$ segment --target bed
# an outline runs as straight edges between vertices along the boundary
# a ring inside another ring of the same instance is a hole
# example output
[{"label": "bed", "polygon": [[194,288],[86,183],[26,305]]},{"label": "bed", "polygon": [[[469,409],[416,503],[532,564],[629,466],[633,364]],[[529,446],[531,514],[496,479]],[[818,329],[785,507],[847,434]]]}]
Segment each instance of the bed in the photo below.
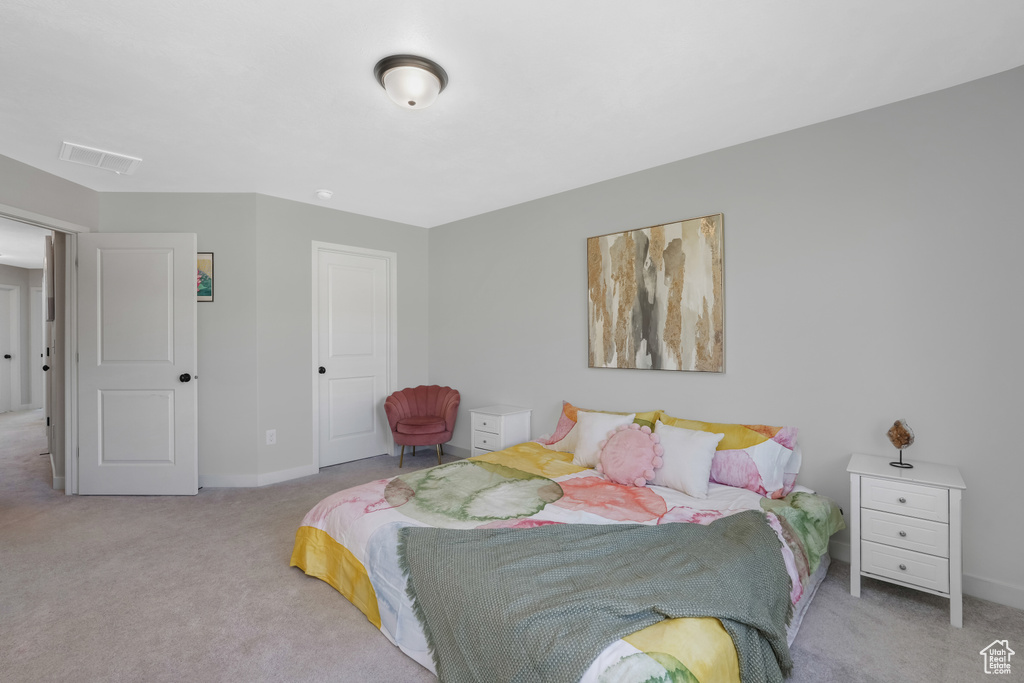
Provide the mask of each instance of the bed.
[{"label": "bed", "polygon": [[[699,499],[665,486],[621,486],[596,470],[573,464],[573,453],[560,452],[534,441],[501,451],[371,482],[335,493],[318,503],[301,521],[290,564],[331,584],[365,614],[368,620],[409,657],[436,674],[436,662],[409,593],[409,580],[398,555],[402,529],[412,526],[451,529],[531,529],[558,524],[585,525],[659,525],[679,523],[705,525],[747,511],[759,511],[770,524],[781,543],[775,544],[790,580],[785,587],[792,606],[785,639],[791,644],[810,601],[830,565],[826,547],[830,536],[844,526],[836,503],[797,485],[786,496],[773,499],[744,488],[709,483],[706,498]],[[662,620],[603,646],[583,675],[581,681],[740,681],[740,666],[732,638],[718,618],[692,616]]]}]

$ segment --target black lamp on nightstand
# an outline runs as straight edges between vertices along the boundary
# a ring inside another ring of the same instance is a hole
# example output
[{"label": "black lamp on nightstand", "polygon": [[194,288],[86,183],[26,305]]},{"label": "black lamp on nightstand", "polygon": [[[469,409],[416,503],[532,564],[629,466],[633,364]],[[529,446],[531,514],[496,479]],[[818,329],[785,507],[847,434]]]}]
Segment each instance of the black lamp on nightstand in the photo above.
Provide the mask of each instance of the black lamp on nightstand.
[{"label": "black lamp on nightstand", "polygon": [[914,468],[912,464],[903,462],[902,457],[902,453],[903,449],[908,447],[914,443],[914,433],[904,420],[900,419],[895,422],[892,427],[888,430],[887,435],[892,445],[900,450],[900,457],[899,461],[893,461],[888,464],[894,467],[907,469]]}]

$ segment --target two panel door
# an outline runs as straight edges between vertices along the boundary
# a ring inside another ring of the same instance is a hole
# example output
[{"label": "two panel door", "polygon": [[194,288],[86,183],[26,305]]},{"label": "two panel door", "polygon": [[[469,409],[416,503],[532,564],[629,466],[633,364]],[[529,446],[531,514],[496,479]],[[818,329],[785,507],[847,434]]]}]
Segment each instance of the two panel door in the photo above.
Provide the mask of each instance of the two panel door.
[{"label": "two panel door", "polygon": [[383,256],[318,249],[317,254],[317,326],[319,465],[323,467],[386,453],[390,445],[390,431],[383,412],[383,403],[389,392],[390,337],[393,333],[391,311],[391,270],[394,260]]},{"label": "two panel door", "polygon": [[198,492],[196,308],[196,234],[184,233],[83,233],[78,236],[78,399],[79,421],[78,492],[82,494],[117,494],[192,495]]}]

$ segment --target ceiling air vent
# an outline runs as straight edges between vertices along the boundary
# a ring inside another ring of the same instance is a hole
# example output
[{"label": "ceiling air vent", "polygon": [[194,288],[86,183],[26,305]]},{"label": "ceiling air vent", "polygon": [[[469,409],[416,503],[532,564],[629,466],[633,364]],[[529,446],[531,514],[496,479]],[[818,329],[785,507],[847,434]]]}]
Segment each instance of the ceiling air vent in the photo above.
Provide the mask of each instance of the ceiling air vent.
[{"label": "ceiling air vent", "polygon": [[129,175],[133,173],[141,163],[141,159],[133,157],[71,143],[64,141],[59,155],[61,160],[77,163],[114,172],[118,174]]}]

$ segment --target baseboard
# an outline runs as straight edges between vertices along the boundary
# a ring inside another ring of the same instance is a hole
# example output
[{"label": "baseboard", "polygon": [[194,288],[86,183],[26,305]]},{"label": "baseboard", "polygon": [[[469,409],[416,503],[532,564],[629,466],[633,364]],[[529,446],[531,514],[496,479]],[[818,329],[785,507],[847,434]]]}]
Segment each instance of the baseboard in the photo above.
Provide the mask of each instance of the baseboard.
[{"label": "baseboard", "polygon": [[53,476],[53,490],[65,490],[65,477],[61,477]]},{"label": "baseboard", "polygon": [[257,475],[257,486],[263,486],[278,483],[316,474],[319,472],[319,468],[313,465],[307,465],[299,467]]},{"label": "baseboard", "polygon": [[258,476],[254,474],[238,475],[206,475],[200,474],[198,479],[200,488],[245,488],[258,486]]},{"label": "baseboard", "polygon": [[[1024,587],[966,574],[963,577],[963,590],[964,594],[1019,609],[1024,609]],[[839,542],[832,540],[829,545],[830,555],[835,559],[850,563],[850,544],[845,542]]]},{"label": "baseboard", "polygon": [[836,559],[848,563],[851,561],[851,552],[849,543],[831,540],[829,544],[829,553],[833,559]]},{"label": "baseboard", "polygon": [[[471,457],[471,450],[448,444],[443,444],[443,452],[445,457],[452,456],[462,459]],[[427,453],[428,451],[433,452],[433,446],[419,446],[417,452],[419,457]],[[397,458],[401,455],[401,446],[396,445],[391,455]],[[406,446],[406,456],[411,456],[412,450],[412,446]]]},{"label": "baseboard", "polygon": [[1024,609],[1024,587],[1001,582],[976,576],[964,574],[963,579],[963,592],[972,596],[1018,609]]},{"label": "baseboard", "polygon": [[199,487],[220,488],[252,488],[264,486],[312,475],[318,473],[319,469],[311,464],[289,469],[255,475],[250,474],[242,475],[199,475]]},{"label": "baseboard", "polygon": [[463,459],[471,457],[471,449],[463,448],[449,444],[445,444],[443,447],[444,454],[454,456]]}]

